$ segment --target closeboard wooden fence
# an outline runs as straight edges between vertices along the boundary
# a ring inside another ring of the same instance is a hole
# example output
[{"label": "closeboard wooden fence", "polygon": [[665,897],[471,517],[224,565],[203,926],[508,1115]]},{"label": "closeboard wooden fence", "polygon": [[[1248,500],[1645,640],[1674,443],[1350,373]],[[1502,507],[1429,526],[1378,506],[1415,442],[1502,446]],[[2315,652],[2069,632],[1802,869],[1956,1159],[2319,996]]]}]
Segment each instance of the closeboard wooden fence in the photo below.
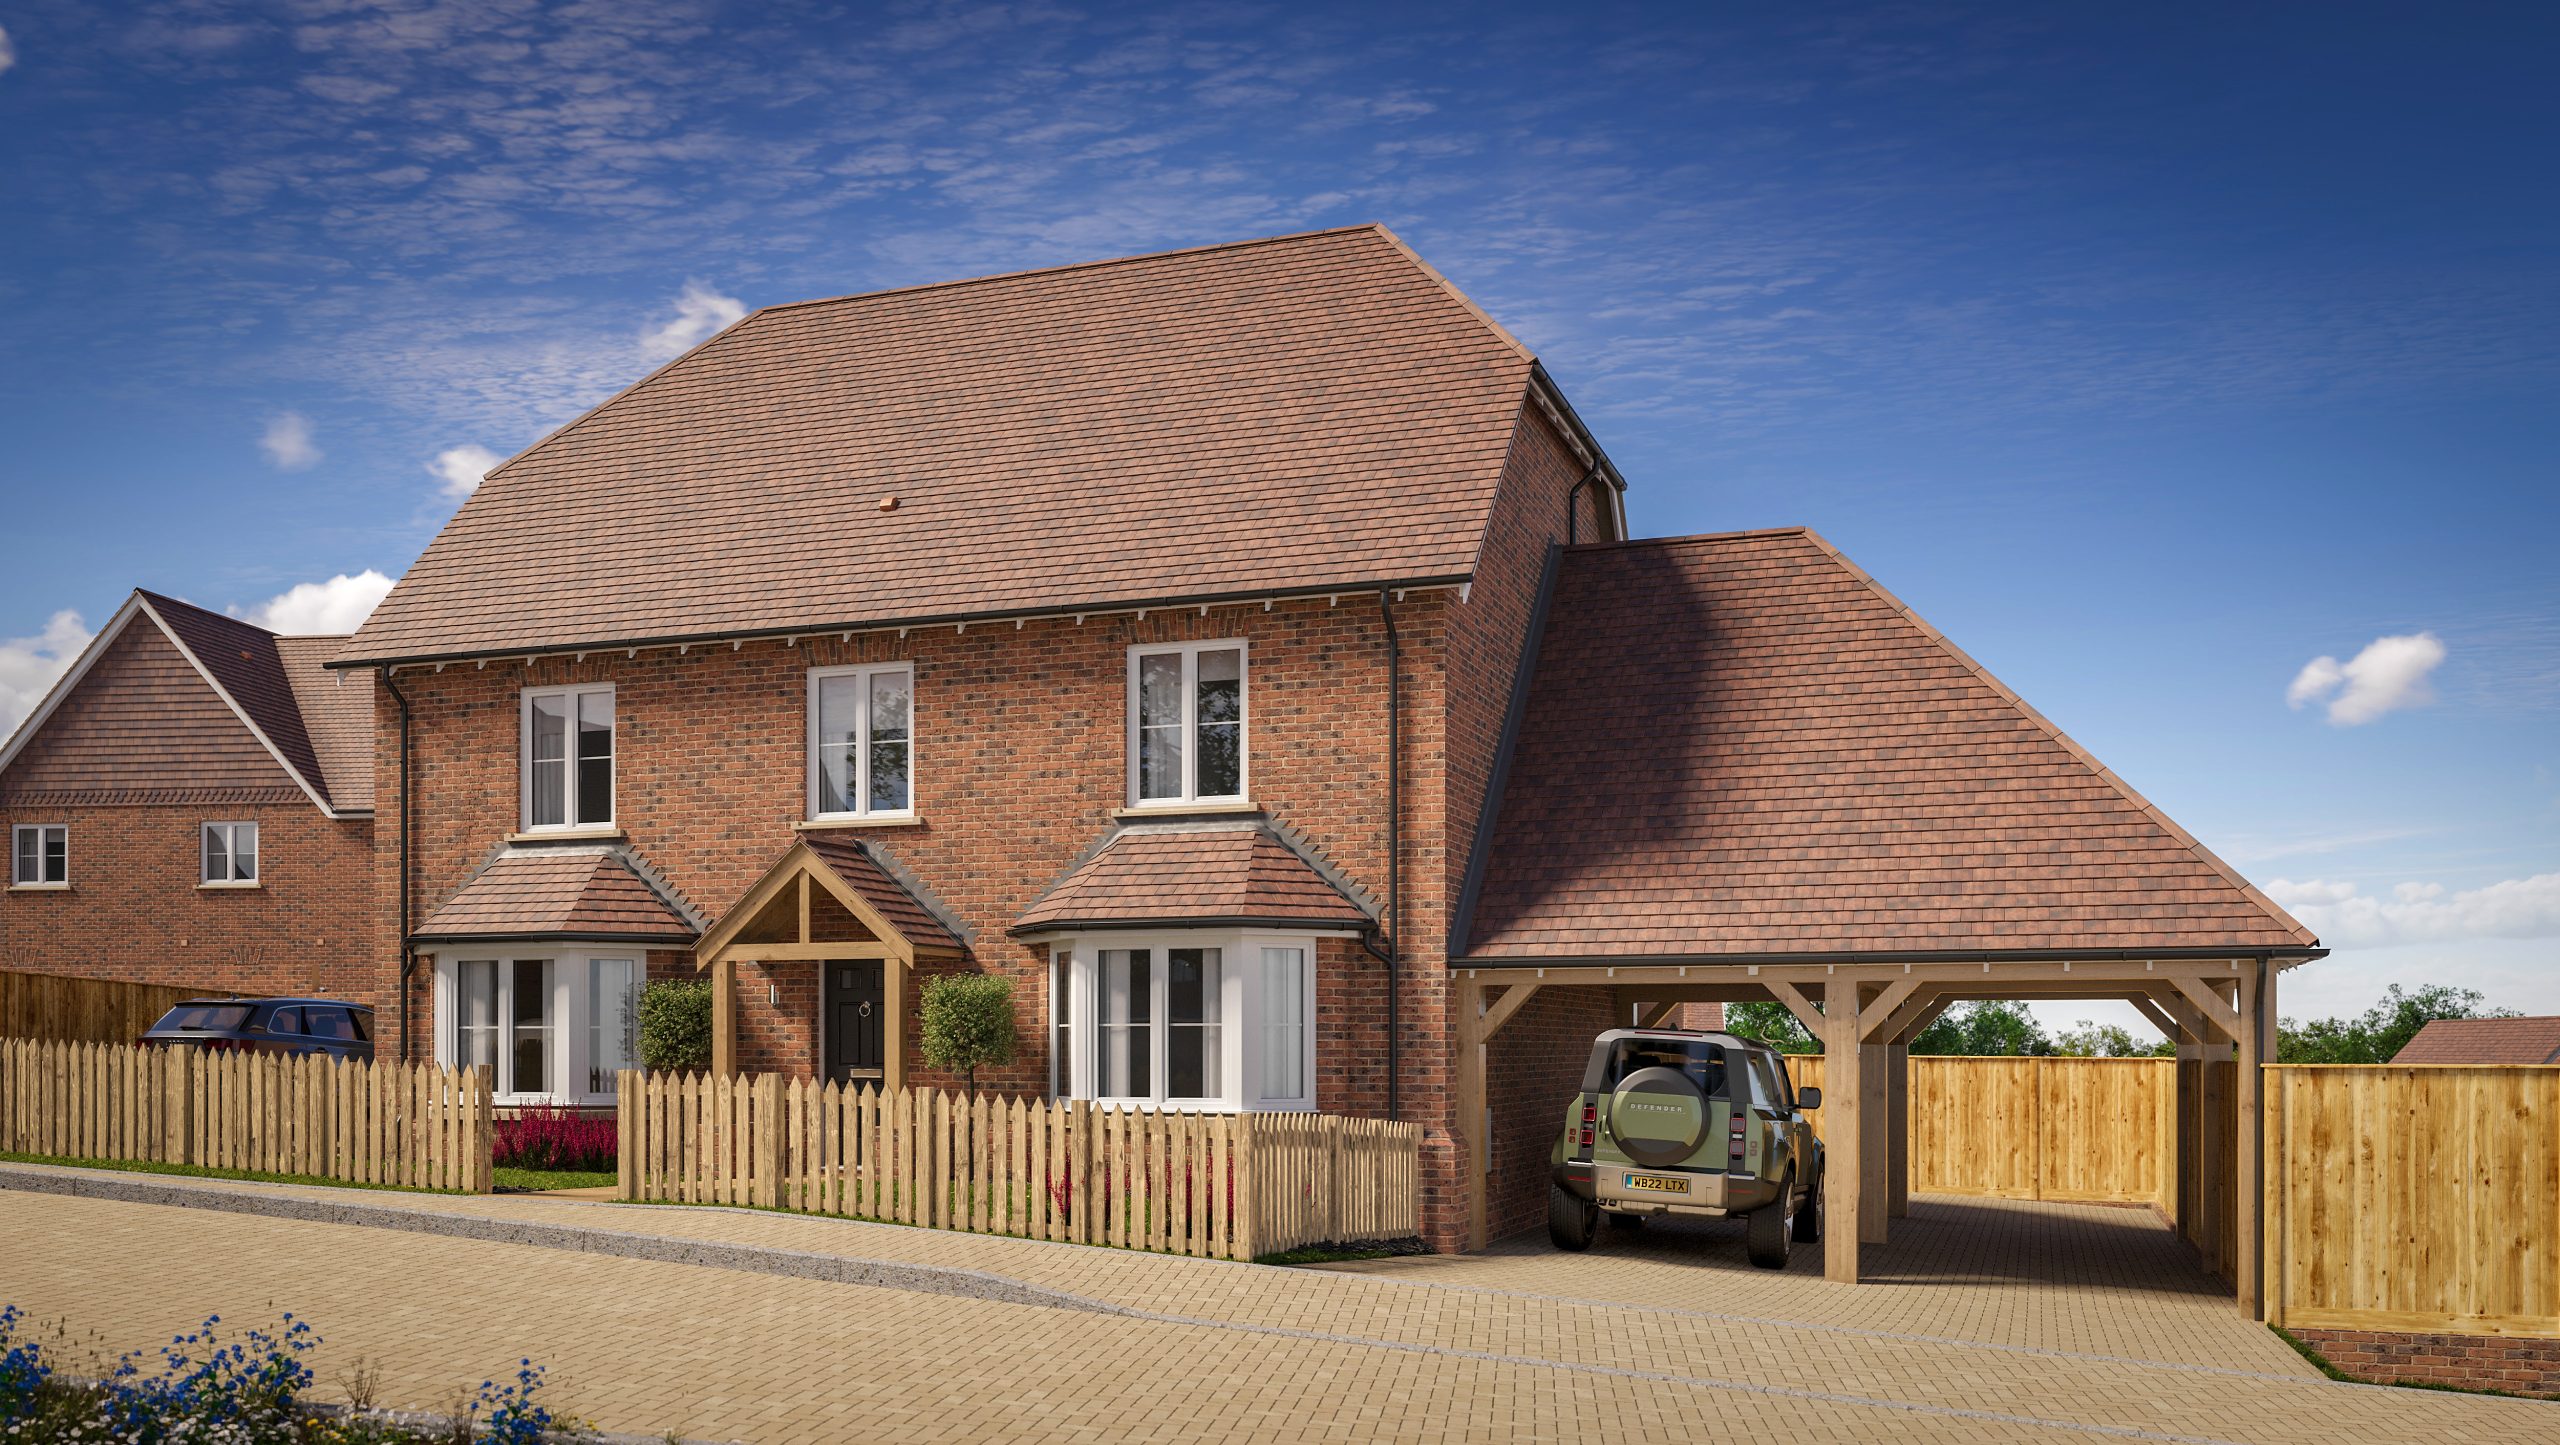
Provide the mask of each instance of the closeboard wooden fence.
[{"label": "closeboard wooden fence", "polygon": [[912,1089],[887,1092],[777,1076],[626,1075],[619,1080],[619,1195],[624,1199],[748,1205],[895,1221],[929,1227],[1245,1260],[1309,1244],[1407,1238],[1419,1234],[1419,1125],[1311,1114],[1188,1114]]},{"label": "closeboard wooden fence", "polygon": [[482,1072],[390,1063],[345,1063],[331,1058],[0,1039],[0,1152],[108,1162],[143,1161],[323,1178],[351,1182],[489,1193],[494,1115],[488,1078]]},{"label": "closeboard wooden fence", "polygon": [[2560,1066],[2277,1066],[2266,1068],[2266,1300],[2271,1322],[2299,1327],[2560,1337]]},{"label": "closeboard wooden fence", "polygon": [[[2113,1058],[1916,1056],[1909,1060],[1906,1139],[1913,1192],[2062,1201],[2171,1205],[2176,1187],[2176,1060],[2168,1058]],[[1798,1087],[1823,1084],[1823,1057],[1805,1055],[1786,1061]],[[1819,1134],[1822,1111],[1811,1115]]]},{"label": "closeboard wooden fence", "polygon": [[131,1044],[171,1008],[187,999],[231,996],[227,991],[129,982],[119,980],[0,970],[0,1038],[117,1044]]}]

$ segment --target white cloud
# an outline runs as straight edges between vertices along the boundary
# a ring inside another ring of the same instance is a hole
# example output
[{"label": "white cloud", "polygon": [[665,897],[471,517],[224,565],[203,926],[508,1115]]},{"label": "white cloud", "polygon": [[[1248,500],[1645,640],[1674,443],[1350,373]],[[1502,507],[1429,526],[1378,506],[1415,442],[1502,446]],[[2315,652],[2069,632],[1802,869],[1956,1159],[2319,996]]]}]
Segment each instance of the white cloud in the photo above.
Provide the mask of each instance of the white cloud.
[{"label": "white cloud", "polygon": [[474,493],[489,471],[498,466],[503,459],[485,447],[473,443],[441,451],[427,466],[427,470],[441,480],[441,492],[445,497],[458,500],[466,498]]},{"label": "white cloud", "polygon": [[275,466],[288,470],[298,470],[316,463],[323,455],[313,442],[311,423],[299,412],[288,411],[271,418],[259,444]]},{"label": "white cloud", "polygon": [[2434,697],[2427,678],[2446,656],[2445,646],[2432,632],[2378,638],[2342,665],[2334,657],[2321,656],[2304,665],[2287,689],[2287,703],[2295,709],[2326,698],[2328,720],[2335,725],[2352,726],[2370,722],[2388,712],[2424,704]]},{"label": "white cloud", "polygon": [[0,26],[0,73],[4,73],[15,66],[17,56],[14,45],[5,28]]},{"label": "white cloud", "polygon": [[76,611],[66,610],[55,612],[37,635],[0,641],[0,738],[5,738],[34,707],[48,689],[88,643],[93,635]]},{"label": "white cloud", "polygon": [[2375,947],[2472,939],[2530,939],[2560,937],[2560,871],[2501,881],[2478,889],[2448,892],[2442,884],[2414,882],[2397,885],[2389,899],[2363,895],[2353,883],[2318,880],[2272,880],[2266,892],[2334,948]]},{"label": "white cloud", "polygon": [[663,360],[678,355],[743,317],[747,308],[738,299],[717,293],[698,281],[688,281],[675,303],[677,316],[643,336],[643,349],[652,359]]},{"label": "white cloud", "polygon": [[246,620],[275,632],[296,635],[334,635],[354,632],[393,586],[393,580],[373,568],[354,575],[340,574],[324,582],[299,583],[248,614]]}]

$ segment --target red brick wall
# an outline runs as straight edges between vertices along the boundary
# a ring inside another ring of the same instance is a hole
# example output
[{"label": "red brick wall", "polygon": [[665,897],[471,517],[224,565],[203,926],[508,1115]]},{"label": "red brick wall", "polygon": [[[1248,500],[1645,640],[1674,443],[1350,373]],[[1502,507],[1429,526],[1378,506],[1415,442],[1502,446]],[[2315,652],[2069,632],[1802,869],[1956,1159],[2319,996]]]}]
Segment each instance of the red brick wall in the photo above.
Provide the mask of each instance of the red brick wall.
[{"label": "red brick wall", "polygon": [[[66,823],[70,890],[0,892],[0,969],[103,978],[248,993],[306,993],[347,998],[379,1007],[387,1002],[388,980],[379,965],[389,944],[372,930],[374,894],[370,821],[326,819],[298,795],[291,803],[75,806],[29,802],[0,807],[0,841],[11,823]],[[217,820],[258,822],[261,886],[254,889],[200,889],[199,825]]]},{"label": "red brick wall", "polygon": [[1492,1162],[1487,1209],[1488,1236],[1495,1239],[1544,1225],[1551,1149],[1559,1135],[1568,1101],[1577,1093],[1597,1033],[1630,1022],[1615,1009],[1611,989],[1589,987],[1544,988],[1507,1022],[1489,1045],[1488,1102],[1491,1115]]},{"label": "red brick wall", "polygon": [[2495,1389],[2521,1394],[2560,1397],[2560,1339],[2400,1333],[2327,1329],[2297,1329],[2290,1331],[2347,1374],[2382,1383],[2440,1384],[2470,1389]]}]

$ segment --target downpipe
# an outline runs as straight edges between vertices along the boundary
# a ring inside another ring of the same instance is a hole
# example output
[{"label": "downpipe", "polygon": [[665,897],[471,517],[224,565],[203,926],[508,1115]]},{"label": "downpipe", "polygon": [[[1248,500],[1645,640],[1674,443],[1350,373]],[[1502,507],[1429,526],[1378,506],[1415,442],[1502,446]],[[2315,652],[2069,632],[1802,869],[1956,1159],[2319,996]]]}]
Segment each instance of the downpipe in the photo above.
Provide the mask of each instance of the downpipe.
[{"label": "downpipe", "polygon": [[413,947],[411,923],[411,854],[413,830],[412,781],[412,715],[410,702],[393,681],[391,667],[382,668],[380,681],[396,702],[399,713],[400,839],[399,849],[398,904],[400,963],[398,971],[398,1002],[400,1021],[400,1061],[409,1062],[412,1047],[411,988],[417,957]]},{"label": "downpipe", "polygon": [[1362,938],[1365,949],[1384,964],[1386,989],[1387,1065],[1387,1119],[1400,1119],[1400,1036],[1397,953],[1401,927],[1400,641],[1392,611],[1392,591],[1381,587],[1378,597],[1386,644],[1387,676],[1387,719],[1388,867],[1387,930],[1372,929]]}]

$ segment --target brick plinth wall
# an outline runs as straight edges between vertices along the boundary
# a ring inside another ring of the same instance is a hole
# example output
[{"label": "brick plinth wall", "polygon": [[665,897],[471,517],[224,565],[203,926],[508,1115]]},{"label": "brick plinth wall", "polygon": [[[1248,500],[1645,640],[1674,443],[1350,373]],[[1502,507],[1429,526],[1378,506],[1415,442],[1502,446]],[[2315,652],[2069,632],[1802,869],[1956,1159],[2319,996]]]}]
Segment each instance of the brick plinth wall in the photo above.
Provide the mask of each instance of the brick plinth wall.
[{"label": "brick plinth wall", "polygon": [[2560,1339],[2443,1334],[2421,1334],[2306,1328],[2289,1331],[2343,1372],[2378,1383],[2446,1385],[2468,1389],[2493,1389],[2528,1395],[2560,1397]]}]

